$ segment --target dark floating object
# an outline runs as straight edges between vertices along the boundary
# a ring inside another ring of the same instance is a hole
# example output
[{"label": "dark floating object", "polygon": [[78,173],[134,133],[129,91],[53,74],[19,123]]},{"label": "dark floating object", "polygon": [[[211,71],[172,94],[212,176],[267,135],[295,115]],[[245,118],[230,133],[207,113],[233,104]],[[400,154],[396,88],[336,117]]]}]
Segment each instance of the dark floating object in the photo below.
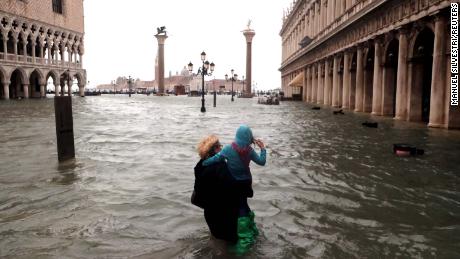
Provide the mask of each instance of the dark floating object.
[{"label": "dark floating object", "polygon": [[313,110],[318,110],[322,109],[318,106],[316,106],[311,109]]},{"label": "dark floating object", "polygon": [[366,121],[362,123],[362,125],[370,128],[376,128],[378,127],[378,123],[376,122],[370,122]]},{"label": "dark floating object", "polygon": [[334,115],[341,114],[343,115],[344,113],[342,109],[341,109],[337,111],[333,111],[333,113]]},{"label": "dark floating object", "polygon": [[419,149],[415,147],[408,144],[393,144],[393,151],[396,155],[401,156],[407,156],[422,155],[424,154],[424,150],[423,149]]}]

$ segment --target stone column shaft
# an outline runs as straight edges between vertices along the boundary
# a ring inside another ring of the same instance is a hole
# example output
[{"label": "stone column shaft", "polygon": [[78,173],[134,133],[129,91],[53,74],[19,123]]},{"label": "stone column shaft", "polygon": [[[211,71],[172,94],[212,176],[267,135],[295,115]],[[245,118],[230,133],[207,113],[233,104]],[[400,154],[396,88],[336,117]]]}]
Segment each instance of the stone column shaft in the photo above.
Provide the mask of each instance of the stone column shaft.
[{"label": "stone column shaft", "polygon": [[316,103],[317,93],[317,69],[318,69],[315,63],[312,67],[313,68],[312,79],[312,84],[311,99],[311,103]]},{"label": "stone column shaft", "polygon": [[79,91],[80,97],[84,97],[85,96],[84,91],[85,85],[79,85]]},{"label": "stone column shaft", "polygon": [[69,97],[70,96],[72,96],[72,89],[73,81],[72,79],[67,82],[68,83],[67,88]]},{"label": "stone column shaft", "polygon": [[433,67],[432,74],[431,93],[430,104],[429,127],[444,127],[444,104],[446,100],[445,82],[446,72],[446,21],[445,17],[440,16],[435,18],[435,34],[433,56]]},{"label": "stone column shaft", "polygon": [[318,64],[318,74],[317,91],[317,104],[323,104],[324,86],[324,84],[322,78],[322,66],[320,61]]},{"label": "stone column shaft", "polygon": [[324,82],[325,80],[324,86],[325,84],[324,91],[324,104],[327,105],[331,105],[330,95],[331,87],[330,68],[330,63],[329,59],[326,59],[325,64],[325,73]]},{"label": "stone column shaft", "polygon": [[167,40],[167,35],[159,34],[155,35],[158,41],[158,72],[159,76],[158,81],[158,93],[160,94],[164,94],[165,87],[164,80],[164,45],[166,38]]},{"label": "stone column shaft", "polygon": [[255,35],[255,34],[254,30],[248,28],[242,32],[245,37],[246,41],[246,89],[246,93],[249,97],[252,91],[251,86],[252,88],[252,40]]},{"label": "stone column shaft", "polygon": [[333,71],[333,77],[332,96],[332,107],[339,107],[339,76],[338,72],[339,66],[339,58],[336,54],[336,56],[334,56]]},{"label": "stone column shaft", "polygon": [[23,40],[23,50],[24,62],[27,62],[27,40]]},{"label": "stone column shaft", "polygon": [[24,98],[27,99],[29,98],[29,84],[23,84],[23,86]]},{"label": "stone column shaft", "polygon": [[309,68],[310,73],[309,74],[308,81],[307,98],[307,102],[311,102],[312,98],[313,82],[314,68],[312,65]]},{"label": "stone column shaft", "polygon": [[52,64],[52,58],[51,53],[52,47],[48,46],[47,51],[47,57],[48,55],[47,60],[48,64]]},{"label": "stone column shaft", "polygon": [[39,54],[41,61],[42,64],[43,62],[44,55],[43,51],[44,52],[43,50],[44,48],[43,44],[39,43]]},{"label": "stone column shaft", "polygon": [[2,83],[3,85],[4,99],[7,100],[9,99],[9,86],[10,82],[4,82]]},{"label": "stone column shaft", "polygon": [[374,45],[375,49],[374,62],[373,88],[372,107],[372,114],[375,115],[382,115],[382,69],[381,64],[382,50],[380,42],[377,39]]},{"label": "stone column shaft", "polygon": [[42,98],[46,97],[45,88],[45,84],[40,84],[40,97]]},{"label": "stone column shaft", "polygon": [[363,51],[362,47],[358,47],[357,52],[357,57],[356,82],[356,86],[355,107],[355,111],[358,112],[362,112],[363,110],[363,94],[364,88],[363,90],[364,84],[364,77],[363,56]]},{"label": "stone column shaft", "polygon": [[407,104],[408,100],[407,91],[407,73],[408,69],[407,58],[408,44],[407,31],[401,30],[399,35],[398,66],[397,76],[396,97],[396,104],[395,119],[402,120],[407,120]]},{"label": "stone column shaft", "polygon": [[14,50],[15,58],[17,62],[18,60],[18,48],[17,43],[18,45],[18,40],[17,38],[13,38]]},{"label": "stone column shaft", "polygon": [[306,70],[304,80],[304,97],[304,101],[307,102],[308,102],[308,94],[310,90],[309,91],[310,85],[310,81],[309,79],[311,75],[311,71],[310,67],[307,67]]},{"label": "stone column shaft", "polygon": [[343,78],[343,89],[342,104],[342,108],[348,109],[350,106],[349,102],[351,78],[350,69],[350,53],[347,51],[345,51],[344,55],[344,59]]},{"label": "stone column shaft", "polygon": [[3,41],[4,57],[5,61],[7,58],[7,52],[8,54],[7,47],[7,40],[5,39]]},{"label": "stone column shaft", "polygon": [[59,87],[58,83],[55,82],[54,84],[56,85],[54,85],[55,89],[55,96],[59,96]]},{"label": "stone column shaft", "polygon": [[36,61],[36,53],[35,48],[36,50],[36,45],[35,41],[32,41],[31,48],[32,46],[32,62],[35,63]]}]

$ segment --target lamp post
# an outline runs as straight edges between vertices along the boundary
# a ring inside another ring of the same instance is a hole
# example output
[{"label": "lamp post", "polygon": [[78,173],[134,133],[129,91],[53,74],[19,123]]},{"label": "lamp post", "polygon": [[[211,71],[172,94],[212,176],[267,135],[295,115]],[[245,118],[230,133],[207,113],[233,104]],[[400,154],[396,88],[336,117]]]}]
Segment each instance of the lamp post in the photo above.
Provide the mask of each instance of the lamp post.
[{"label": "lamp post", "polygon": [[241,97],[244,91],[244,86],[245,80],[243,75],[242,78],[242,88],[240,92],[240,97]]},{"label": "lamp post", "polygon": [[[234,99],[233,83],[233,82],[237,80],[237,74],[234,74],[234,70],[232,68],[231,70],[231,77],[230,79],[232,83],[231,82],[232,87],[231,94],[231,100],[233,103]],[[225,76],[226,81],[230,80],[229,79],[227,73]]]},{"label": "lamp post", "polygon": [[[207,76],[211,76],[213,71],[214,71],[215,64],[213,62],[209,63],[210,62],[206,60],[206,53],[203,51],[201,54],[202,65],[203,66],[198,69],[197,75],[201,75],[202,77],[202,98],[201,100],[202,104],[201,108],[201,112],[206,112],[204,94],[204,76],[207,75]],[[188,65],[188,69],[191,73],[193,70],[193,64],[190,62]],[[208,72],[208,68],[209,70],[211,72]]]},{"label": "lamp post", "polygon": [[131,97],[131,88],[132,80],[131,76],[129,76],[128,81],[128,85],[129,97]]}]

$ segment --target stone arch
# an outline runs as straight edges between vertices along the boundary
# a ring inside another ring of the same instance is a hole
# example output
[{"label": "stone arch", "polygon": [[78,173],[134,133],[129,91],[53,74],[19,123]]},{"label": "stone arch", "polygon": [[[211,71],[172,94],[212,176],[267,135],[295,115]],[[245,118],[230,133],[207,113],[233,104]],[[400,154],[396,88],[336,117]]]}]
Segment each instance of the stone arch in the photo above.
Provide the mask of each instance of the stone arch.
[{"label": "stone arch", "polygon": [[[71,89],[72,84],[73,86],[73,72],[72,72],[69,70],[64,70],[61,74],[60,72],[59,78],[60,92],[61,96],[63,96],[65,95],[65,91],[66,89],[68,93],[69,92],[69,88]],[[67,90],[65,87],[67,84]]]},{"label": "stone arch", "polygon": [[19,67],[19,68],[14,69],[10,76],[10,82],[9,89],[10,99],[12,99],[26,96],[26,93],[24,93],[23,84],[24,84],[28,83],[28,79],[27,74],[24,69]]},{"label": "stone arch", "polygon": [[409,40],[408,58],[411,59],[413,58],[416,53],[414,52],[415,48],[415,45],[418,38],[421,33],[424,32],[426,33],[428,29],[434,36],[434,28],[429,24],[425,24],[425,25],[421,27],[419,26],[412,30],[411,36]]},{"label": "stone arch", "polygon": [[434,32],[427,26],[415,34],[410,46],[410,57],[409,80],[408,80],[410,89],[409,116],[409,120],[414,121],[421,121],[427,123],[429,122],[430,104],[433,61],[434,40],[435,36]]},{"label": "stone arch", "polygon": [[45,80],[48,81],[51,76],[51,79],[55,82],[57,82],[58,78],[60,78],[59,74],[54,70],[50,70],[46,75]]},{"label": "stone arch", "polygon": [[29,96],[32,98],[38,98],[42,97],[41,94],[41,85],[45,84],[44,83],[44,78],[43,73],[38,69],[36,69],[32,71],[29,77]]},{"label": "stone arch", "polygon": [[83,75],[79,72],[76,72],[78,73],[75,73],[74,77],[77,79],[78,85],[79,86],[84,86],[85,84],[85,79]]},{"label": "stone arch", "polygon": [[13,41],[14,36],[14,32],[12,29],[8,31],[7,36],[7,53],[13,54],[14,52],[14,39]]},{"label": "stone arch", "polygon": [[59,86],[59,80],[58,82],[59,76],[59,75],[55,70],[51,70],[46,73],[45,82],[46,80],[46,92],[51,94],[55,94],[58,84]]}]

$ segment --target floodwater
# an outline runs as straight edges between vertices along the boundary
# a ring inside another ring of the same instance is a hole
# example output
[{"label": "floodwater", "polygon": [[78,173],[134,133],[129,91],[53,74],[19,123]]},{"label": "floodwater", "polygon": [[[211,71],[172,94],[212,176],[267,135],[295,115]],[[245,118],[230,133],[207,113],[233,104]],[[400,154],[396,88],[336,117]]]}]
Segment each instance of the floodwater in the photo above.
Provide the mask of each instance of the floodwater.
[{"label": "floodwater", "polygon": [[[219,96],[216,109],[212,107],[212,96],[207,97],[205,115],[200,112],[200,98],[181,96],[158,97],[139,95],[73,98],[73,109],[76,159],[59,164],[57,158],[53,99],[0,101],[0,258],[217,258],[234,256],[226,244],[211,238],[201,210],[189,203],[194,181],[193,168],[198,159],[195,147],[201,138],[212,133],[219,135],[222,143],[230,143],[238,126],[242,123],[250,124],[256,137],[265,140],[268,153],[266,167],[251,164],[255,195],[248,203],[256,214],[256,219],[261,235],[247,257],[260,258],[460,258],[460,132],[426,128],[422,125],[362,114],[332,115],[331,109],[311,110],[311,106],[298,102],[283,102],[278,106],[258,105],[256,99],[236,99],[232,104],[229,96]],[[392,154],[392,143],[409,143],[426,150],[423,156],[401,158]],[[380,122],[378,129],[361,127],[361,123],[370,119]]]}]

